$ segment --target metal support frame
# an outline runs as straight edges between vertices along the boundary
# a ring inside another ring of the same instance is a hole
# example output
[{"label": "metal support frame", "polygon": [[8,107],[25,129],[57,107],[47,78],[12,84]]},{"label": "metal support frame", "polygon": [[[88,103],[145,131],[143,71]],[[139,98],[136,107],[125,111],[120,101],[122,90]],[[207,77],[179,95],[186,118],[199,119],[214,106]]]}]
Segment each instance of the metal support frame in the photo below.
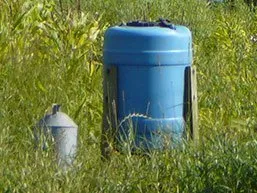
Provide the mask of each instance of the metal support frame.
[{"label": "metal support frame", "polygon": [[199,139],[198,124],[198,110],[197,89],[196,66],[189,66],[191,67],[186,67],[185,72],[185,84],[184,103],[184,111],[183,115],[186,122],[186,123],[185,135],[186,139],[192,138],[196,143]]},{"label": "metal support frame", "polygon": [[118,113],[117,100],[117,71],[117,67],[113,66],[111,67],[107,67],[104,71],[104,77],[103,88],[104,92],[103,99],[103,116],[102,127],[101,146],[101,150],[102,158],[105,159],[109,159],[113,148],[112,144],[115,143],[115,136],[118,129],[118,122],[117,117]]},{"label": "metal support frame", "polygon": [[[103,86],[104,90],[103,103],[104,103],[103,108],[102,134],[101,145],[101,153],[103,159],[110,159],[110,155],[114,148],[113,145],[115,142],[116,135],[118,130],[118,122],[117,117],[118,113],[117,100],[117,90],[118,86],[117,77],[118,74],[117,67],[113,66],[104,69],[104,79]],[[198,113],[197,92],[197,88],[196,67],[191,65],[190,67],[186,67],[185,72],[185,84],[184,101],[184,105],[183,114],[186,124],[185,135],[186,139],[193,139],[196,143],[199,139],[198,126]]]}]

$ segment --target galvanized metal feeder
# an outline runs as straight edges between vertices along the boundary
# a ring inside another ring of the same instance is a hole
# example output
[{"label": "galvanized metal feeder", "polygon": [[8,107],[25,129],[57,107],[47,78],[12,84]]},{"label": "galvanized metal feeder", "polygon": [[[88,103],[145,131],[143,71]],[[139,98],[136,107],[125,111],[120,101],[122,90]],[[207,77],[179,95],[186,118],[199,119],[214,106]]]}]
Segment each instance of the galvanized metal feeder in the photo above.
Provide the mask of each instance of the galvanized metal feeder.
[{"label": "galvanized metal feeder", "polygon": [[114,138],[114,145],[118,150],[125,143],[129,141],[132,149],[156,149],[161,150],[165,148],[173,148],[188,136],[192,138],[198,138],[197,125],[197,106],[196,83],[196,71],[192,66],[192,39],[190,30],[184,26],[174,25],[167,20],[161,19],[157,22],[148,22],[136,21],[109,28],[105,33],[103,54],[104,58],[104,107],[102,133],[102,155],[108,158]]},{"label": "galvanized metal feeder", "polygon": [[78,127],[76,123],[66,114],[62,112],[60,112],[60,105],[56,104],[53,104],[51,113],[46,115],[41,119],[37,125],[36,138],[39,142],[39,138],[43,138],[43,149],[47,149],[46,144],[53,139],[53,143],[55,144],[55,149],[57,156],[57,160],[59,165],[64,166],[71,165],[73,162],[76,154],[77,144],[77,139]]}]

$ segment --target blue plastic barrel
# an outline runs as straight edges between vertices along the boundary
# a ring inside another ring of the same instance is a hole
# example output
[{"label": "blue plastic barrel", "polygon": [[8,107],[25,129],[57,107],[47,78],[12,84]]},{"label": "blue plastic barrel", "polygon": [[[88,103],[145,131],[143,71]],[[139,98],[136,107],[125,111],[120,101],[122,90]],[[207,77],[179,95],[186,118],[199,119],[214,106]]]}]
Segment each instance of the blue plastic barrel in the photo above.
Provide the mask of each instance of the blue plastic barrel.
[{"label": "blue plastic barrel", "polygon": [[[183,116],[185,87],[185,68],[192,65],[192,39],[190,30],[186,27],[172,24],[166,20],[161,20],[157,22],[145,22],[137,21],[109,28],[106,32],[104,38],[104,48],[103,52],[104,60],[104,73],[110,73],[110,69],[116,69],[114,74],[116,81],[104,82],[105,92],[105,97],[108,97],[109,92],[117,92],[114,98],[116,103],[114,111],[116,111],[118,128],[117,139],[122,142],[128,140],[133,136],[133,147],[156,149],[161,149],[167,147],[172,147],[182,140],[185,127],[185,121]],[[109,84],[115,84],[117,91],[108,90]]]}]

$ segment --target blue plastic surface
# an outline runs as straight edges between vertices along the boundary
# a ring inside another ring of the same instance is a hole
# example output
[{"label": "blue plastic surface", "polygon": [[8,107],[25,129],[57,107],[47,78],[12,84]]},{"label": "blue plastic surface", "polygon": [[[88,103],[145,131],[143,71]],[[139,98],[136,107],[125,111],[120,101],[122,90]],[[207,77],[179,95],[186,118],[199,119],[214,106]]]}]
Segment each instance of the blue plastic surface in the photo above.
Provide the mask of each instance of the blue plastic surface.
[{"label": "blue plastic surface", "polygon": [[127,139],[131,130],[128,124],[132,121],[136,140],[134,146],[146,148],[145,147],[157,149],[164,148],[167,144],[170,148],[177,142],[181,141],[185,127],[183,115],[185,68],[191,65],[192,61],[192,39],[190,30],[183,26],[177,26],[173,29],[155,26],[151,27],[117,26],[109,28],[105,33],[104,46],[104,68],[107,69],[113,66],[117,66],[117,79],[118,85],[117,89],[118,119],[121,123],[119,130],[120,139]]}]

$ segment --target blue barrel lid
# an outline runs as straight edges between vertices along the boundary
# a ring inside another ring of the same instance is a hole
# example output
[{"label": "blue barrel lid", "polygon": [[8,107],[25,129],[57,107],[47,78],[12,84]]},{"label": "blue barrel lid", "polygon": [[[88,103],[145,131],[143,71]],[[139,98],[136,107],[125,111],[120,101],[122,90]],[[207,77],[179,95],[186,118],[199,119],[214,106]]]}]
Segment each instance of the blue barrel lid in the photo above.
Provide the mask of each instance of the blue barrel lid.
[{"label": "blue barrel lid", "polygon": [[111,27],[106,31],[104,41],[104,65],[149,65],[153,66],[164,65],[191,65],[192,61],[192,39],[190,30],[186,27],[172,24],[167,20],[160,19],[159,21],[155,22],[132,21],[118,26]]},{"label": "blue barrel lid", "polygon": [[68,128],[76,128],[78,127],[76,123],[66,114],[62,112],[60,112],[60,105],[58,104],[53,104],[52,108],[52,112],[51,113],[46,115],[39,121],[38,126],[41,127],[48,127],[55,128],[53,127]]},{"label": "blue barrel lid", "polygon": [[126,26],[143,27],[155,27],[153,26],[166,27],[172,29],[176,29],[175,25],[170,22],[170,21],[166,19],[161,18],[156,22],[151,22],[143,21],[137,20],[139,21],[134,21],[128,22],[124,24],[119,25],[122,26]]}]

